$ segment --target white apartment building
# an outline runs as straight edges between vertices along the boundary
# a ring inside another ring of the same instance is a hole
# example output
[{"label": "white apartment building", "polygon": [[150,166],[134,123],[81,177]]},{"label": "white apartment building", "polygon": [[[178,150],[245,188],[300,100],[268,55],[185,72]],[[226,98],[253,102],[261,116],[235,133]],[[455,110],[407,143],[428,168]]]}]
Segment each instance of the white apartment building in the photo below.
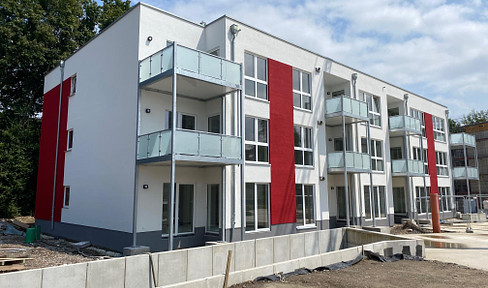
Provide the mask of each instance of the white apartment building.
[{"label": "white apartment building", "polygon": [[79,240],[89,240],[94,244],[118,250],[134,244],[150,246],[152,251],[203,245],[209,241],[236,241],[351,225],[362,226],[390,226],[404,218],[428,217],[428,203],[421,197],[430,191],[438,192],[445,204],[441,215],[452,215],[451,182],[446,107],[367,74],[305,49],[229,17],[223,16],[205,25],[197,24],[141,2],[46,75],[36,208],[36,221],[44,232]]}]

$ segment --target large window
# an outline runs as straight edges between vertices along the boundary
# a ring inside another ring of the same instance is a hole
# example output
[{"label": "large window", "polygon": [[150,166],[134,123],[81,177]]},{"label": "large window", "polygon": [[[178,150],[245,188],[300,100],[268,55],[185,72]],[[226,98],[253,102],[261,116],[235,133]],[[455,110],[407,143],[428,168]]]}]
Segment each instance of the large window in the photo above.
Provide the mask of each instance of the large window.
[{"label": "large window", "polygon": [[450,188],[448,187],[439,187],[439,195],[440,207],[441,211],[451,211],[452,209],[452,204],[451,199]]},{"label": "large window", "polygon": [[268,209],[269,189],[269,185],[267,184],[246,183],[245,201],[246,217],[246,231],[266,230],[269,229],[269,214]]},{"label": "large window", "polygon": [[395,213],[398,213],[403,214],[407,213],[406,196],[404,187],[393,187],[393,195],[394,209]]},{"label": "large window", "polygon": [[[384,171],[384,166],[382,148],[382,141],[374,139],[371,139],[371,154],[372,166],[372,170],[377,171]],[[361,141],[361,145],[362,153],[367,153],[367,139],[362,137]]]},{"label": "large window", "polygon": [[312,110],[311,97],[311,86],[310,82],[311,78],[309,73],[308,73],[293,69],[293,103],[294,107],[302,108],[308,110]]},{"label": "large window", "polygon": [[297,221],[297,225],[300,226],[315,225],[314,214],[314,186],[312,185],[296,184],[296,203]]},{"label": "large window", "polygon": [[364,186],[364,196],[365,206],[366,218],[371,218],[371,210],[372,212],[371,206],[373,206],[375,213],[375,217],[380,218],[386,218],[386,209],[385,186],[373,186],[373,190],[374,196],[370,192],[370,186]]},{"label": "large window", "polygon": [[[193,233],[193,222],[194,200],[194,185],[190,184],[175,184],[175,190],[174,217],[176,225],[174,225],[174,234],[178,234]],[[163,196],[162,231],[163,235],[167,235],[169,231],[169,204],[171,189],[170,183],[163,183]]]},{"label": "large window", "polygon": [[426,187],[426,189],[425,190],[423,186],[418,186],[420,187],[415,187],[416,199],[416,205],[417,213],[421,214],[426,213],[429,211],[430,197],[429,199],[430,193],[430,187]]},{"label": "large window", "polygon": [[244,88],[246,96],[254,97],[267,100],[268,99],[267,90],[267,59],[263,58],[247,53],[245,53],[244,61],[245,71],[245,86]]},{"label": "large window", "polygon": [[295,164],[300,165],[313,166],[313,158],[312,135],[312,130],[313,129],[299,126],[294,126],[294,135],[295,157]]},{"label": "large window", "polygon": [[245,117],[245,161],[264,162],[268,162],[268,120],[259,119],[250,117]]},{"label": "large window", "polygon": [[219,184],[207,184],[207,219],[206,232],[217,233],[219,232],[219,225],[220,205],[220,201]]},{"label": "large window", "polygon": [[411,117],[415,118],[420,120],[422,132],[422,136],[426,137],[425,136],[425,129],[424,114],[422,111],[412,108],[410,110]]},{"label": "large window", "polygon": [[[421,161],[422,160],[421,156],[422,157],[420,150],[421,150],[420,147],[413,147],[413,159]],[[424,169],[424,174],[428,174],[428,168],[427,153],[427,149],[423,149],[423,153]]]},{"label": "large window", "polygon": [[442,152],[436,151],[436,162],[437,174],[440,176],[448,176],[447,154],[446,152]]},{"label": "large window", "polygon": [[361,92],[363,100],[363,101],[367,102],[368,106],[370,122],[371,125],[376,126],[381,126],[381,106],[380,97],[372,95],[367,93]]},{"label": "large window", "polygon": [[391,146],[390,151],[391,160],[398,160],[403,159],[402,147],[392,147]]},{"label": "large window", "polygon": [[434,116],[433,117],[433,123],[434,139],[437,140],[445,142],[446,140],[445,134],[445,130],[444,119]]}]

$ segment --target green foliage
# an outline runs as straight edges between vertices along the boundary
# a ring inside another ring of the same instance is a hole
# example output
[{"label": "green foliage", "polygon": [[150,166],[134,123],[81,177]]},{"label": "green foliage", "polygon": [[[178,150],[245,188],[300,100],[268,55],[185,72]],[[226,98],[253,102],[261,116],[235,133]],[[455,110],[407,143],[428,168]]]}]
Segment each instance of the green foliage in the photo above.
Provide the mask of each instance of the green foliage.
[{"label": "green foliage", "polygon": [[44,74],[58,65],[59,61],[66,58],[82,46],[99,31],[109,25],[130,8],[130,1],[113,0],[103,2],[102,7],[95,0],[36,0],[30,1],[2,0],[0,4],[0,217],[8,217],[17,214],[33,214],[34,206],[38,161],[40,126],[39,116],[42,111],[43,83]]},{"label": "green foliage", "polygon": [[462,126],[464,126],[488,122],[488,109],[486,110],[479,110],[481,111],[472,110],[469,114],[465,115],[463,115],[462,119],[459,121]]},{"label": "green foliage", "polygon": [[449,132],[452,133],[456,133],[461,131],[459,131],[460,129],[460,124],[455,120],[449,118],[448,120],[449,128]]}]

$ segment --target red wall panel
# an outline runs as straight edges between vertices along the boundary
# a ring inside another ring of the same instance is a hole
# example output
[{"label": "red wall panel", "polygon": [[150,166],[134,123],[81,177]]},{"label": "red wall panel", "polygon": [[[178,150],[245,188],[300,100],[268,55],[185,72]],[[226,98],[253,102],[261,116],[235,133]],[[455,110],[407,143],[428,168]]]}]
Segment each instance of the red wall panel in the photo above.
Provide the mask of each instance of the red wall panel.
[{"label": "red wall panel", "polygon": [[[59,106],[59,97],[60,85],[58,85],[44,95],[39,158],[36,197],[35,214],[35,218],[45,220],[51,220],[54,173],[56,150],[57,127]],[[56,192],[54,220],[58,223],[61,219],[61,211],[63,206],[64,196],[64,190],[63,186],[64,178],[65,151],[67,146],[67,135],[68,99],[70,92],[71,79],[69,78],[63,82],[63,86],[61,106],[60,129],[59,139],[57,177],[56,182]]]},{"label": "red wall panel", "polygon": [[292,79],[292,67],[268,58],[268,96],[270,103],[269,138],[269,149],[271,169],[271,186],[270,190],[271,224],[296,223],[295,173],[294,146],[293,108]]},{"label": "red wall panel", "polygon": [[431,194],[435,193],[438,194],[438,181],[437,176],[436,159],[435,146],[433,128],[432,114],[424,113],[425,128],[427,141],[427,149],[428,167],[431,185],[430,190]]}]

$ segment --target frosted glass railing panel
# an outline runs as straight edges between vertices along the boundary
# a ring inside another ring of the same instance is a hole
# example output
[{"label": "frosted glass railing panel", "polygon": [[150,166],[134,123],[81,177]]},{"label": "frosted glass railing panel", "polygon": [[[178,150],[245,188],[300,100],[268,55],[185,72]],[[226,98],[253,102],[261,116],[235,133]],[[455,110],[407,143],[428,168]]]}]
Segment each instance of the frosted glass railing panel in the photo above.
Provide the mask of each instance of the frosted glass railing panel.
[{"label": "frosted glass railing panel", "polygon": [[235,63],[224,60],[222,60],[222,77],[224,81],[238,85],[241,83],[241,66]]},{"label": "frosted glass railing panel", "polygon": [[334,97],[336,98],[327,99],[326,102],[326,114],[330,114],[335,113],[341,111],[341,98],[339,97]]},{"label": "frosted glass railing panel", "polygon": [[222,155],[224,158],[237,159],[241,159],[241,139],[237,137],[226,136],[224,135],[222,139]]},{"label": "frosted glass railing panel", "polygon": [[468,167],[468,177],[471,178],[478,178],[478,169],[477,169],[473,167]]},{"label": "frosted glass railing panel", "polygon": [[346,159],[346,166],[349,167],[354,167],[355,157],[354,159],[354,154],[348,152],[347,151],[345,155]]},{"label": "frosted glass railing panel", "polygon": [[476,140],[474,136],[469,134],[464,134],[464,139],[467,144],[474,146],[476,146]]},{"label": "frosted glass railing panel", "polygon": [[368,111],[367,104],[365,103],[360,103],[359,107],[360,109],[360,115],[364,117],[368,117]]},{"label": "frosted glass railing panel", "polygon": [[419,174],[423,174],[424,172],[424,164],[422,161],[416,160],[408,160],[408,170],[412,173]]},{"label": "frosted glass railing panel", "polygon": [[146,58],[140,62],[140,82],[144,81],[150,78],[150,63],[151,59],[150,58]]},{"label": "frosted glass railing panel", "polygon": [[351,101],[352,107],[352,113],[356,115],[360,115],[360,110],[359,105],[360,103],[356,101]]},{"label": "frosted glass railing panel", "polygon": [[171,45],[163,50],[162,61],[161,59],[162,67],[161,72],[164,72],[173,68],[173,48]]},{"label": "frosted glass railing panel", "polygon": [[197,73],[200,71],[198,71],[199,61],[199,55],[198,51],[190,49],[185,47],[179,46],[177,46],[177,59],[176,63],[177,67],[183,69]]},{"label": "frosted glass railing panel", "polygon": [[361,154],[362,156],[363,169],[371,169],[370,160],[370,158],[368,154]]},{"label": "frosted glass railing panel", "polygon": [[393,117],[389,117],[390,130],[391,129],[402,129],[403,127],[403,116],[391,116]]},{"label": "frosted glass railing panel", "polygon": [[204,75],[219,79],[221,79],[222,75],[221,71],[222,63],[221,59],[213,56],[202,53],[200,53],[200,73]]},{"label": "frosted glass railing panel", "polygon": [[455,134],[451,134],[450,137],[450,144],[453,145],[462,145],[463,143],[463,133],[459,133]]},{"label": "frosted glass railing panel", "polygon": [[162,51],[159,52],[155,54],[150,57],[151,61],[150,62],[150,68],[151,76],[154,76],[160,74],[162,70]]},{"label": "frosted glass railing panel", "polygon": [[456,178],[462,177],[466,177],[466,171],[464,167],[454,167],[453,170],[453,177]]},{"label": "frosted glass railing panel", "polygon": [[160,146],[161,156],[167,155],[171,153],[171,131],[169,130],[159,132],[161,133]]},{"label": "frosted glass railing panel", "polygon": [[392,160],[392,172],[395,173],[406,173],[406,161],[403,159],[399,160]]},{"label": "frosted glass railing panel", "polygon": [[137,148],[137,159],[147,158],[147,136],[142,136],[144,137],[138,137]]},{"label": "frosted glass railing panel", "polygon": [[420,120],[412,117],[403,115],[398,115],[400,116],[395,116],[389,117],[390,129],[391,130],[409,130],[414,131],[418,133],[421,133],[421,127]]},{"label": "frosted glass railing panel", "polygon": [[343,96],[342,99],[343,97],[343,105],[342,110],[343,112],[352,113],[351,100],[350,98],[347,98]]},{"label": "frosted glass railing panel", "polygon": [[198,153],[198,148],[199,144],[198,133],[191,131],[178,130],[176,133],[175,142],[175,153],[182,154],[193,155],[197,155]]},{"label": "frosted glass railing panel", "polygon": [[219,157],[221,156],[221,140],[222,136],[217,134],[213,135],[214,134],[210,134],[200,133],[200,155],[204,156]]},{"label": "frosted glass railing panel", "polygon": [[159,134],[159,133],[148,134],[148,150],[147,157],[155,157],[159,156],[160,139]]},{"label": "frosted glass railing panel", "polygon": [[344,167],[344,162],[343,153],[341,152],[335,152],[333,153],[328,153],[328,167],[331,168],[337,168]]}]

